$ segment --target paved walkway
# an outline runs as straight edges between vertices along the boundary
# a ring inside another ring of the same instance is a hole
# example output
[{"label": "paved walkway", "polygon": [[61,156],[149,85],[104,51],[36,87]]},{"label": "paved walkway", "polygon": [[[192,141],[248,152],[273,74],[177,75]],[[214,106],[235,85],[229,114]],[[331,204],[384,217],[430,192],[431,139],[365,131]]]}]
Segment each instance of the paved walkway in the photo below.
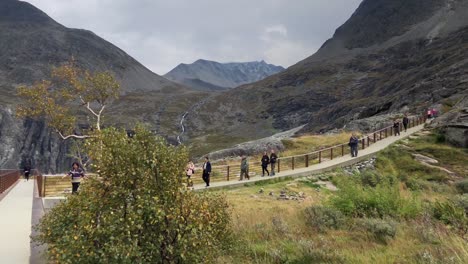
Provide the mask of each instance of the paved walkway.
[{"label": "paved walkway", "polygon": [[19,183],[14,187],[0,203],[0,263],[8,263],[17,264],[29,263],[31,254],[30,247],[30,242],[33,200],[34,180],[24,181],[22,178]]},{"label": "paved walkway", "polygon": [[322,173],[339,167],[343,167],[351,165],[367,159],[397,141],[407,137],[423,129],[424,128],[424,124],[412,128],[405,132],[401,132],[401,136],[390,136],[371,145],[363,150],[359,150],[358,157],[354,158],[348,155],[330,160],[304,168],[294,170],[290,170],[278,173],[273,177],[263,177],[257,176],[253,177],[249,180],[240,181],[236,180],[216,182],[210,183],[210,187],[205,188],[205,184],[198,184],[194,186],[194,190],[232,188],[244,186],[246,184],[255,182],[281,178],[293,178],[309,176]]}]

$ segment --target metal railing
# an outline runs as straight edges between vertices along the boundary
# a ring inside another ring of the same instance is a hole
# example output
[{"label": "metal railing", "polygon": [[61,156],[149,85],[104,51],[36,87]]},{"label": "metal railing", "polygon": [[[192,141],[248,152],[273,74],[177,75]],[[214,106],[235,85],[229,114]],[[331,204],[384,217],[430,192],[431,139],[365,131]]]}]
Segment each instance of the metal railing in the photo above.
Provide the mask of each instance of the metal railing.
[{"label": "metal railing", "polygon": [[[321,149],[308,153],[298,155],[283,157],[279,157],[275,165],[275,173],[298,169],[302,168],[306,168],[312,165],[320,163],[350,154],[350,149],[347,142],[341,144]],[[238,159],[239,165],[213,165],[210,178],[210,182],[223,181],[229,181],[238,178],[240,175],[240,159]],[[359,139],[359,148],[364,149],[377,142],[394,135],[394,130],[393,125],[381,129],[370,133]],[[249,162],[249,173],[251,177],[253,176],[262,175],[261,161],[257,162]],[[407,128],[411,128],[422,124],[426,121],[426,117],[421,116],[421,117],[410,118]],[[200,166],[194,175],[191,176],[191,180],[195,184],[203,182],[202,177],[202,168]],[[400,133],[403,129],[403,125],[400,121],[399,127]],[[272,167],[268,164],[268,171]]]},{"label": "metal railing", "polygon": [[0,195],[16,183],[19,179],[21,174],[19,170],[0,170]]}]

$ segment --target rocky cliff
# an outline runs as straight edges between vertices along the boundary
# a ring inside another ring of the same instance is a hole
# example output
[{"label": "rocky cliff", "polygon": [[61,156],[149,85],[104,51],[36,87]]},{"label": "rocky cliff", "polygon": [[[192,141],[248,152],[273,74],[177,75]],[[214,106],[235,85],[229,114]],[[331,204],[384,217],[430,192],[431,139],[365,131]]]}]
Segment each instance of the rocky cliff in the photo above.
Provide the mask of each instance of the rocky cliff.
[{"label": "rocky cliff", "polygon": [[194,141],[203,141],[206,145],[211,143],[204,134],[221,134],[234,140],[239,137],[246,139],[266,137],[277,132],[304,125],[303,131],[321,131],[343,127],[351,121],[383,114],[395,114],[404,112],[421,113],[427,108],[435,105],[448,106],[467,90],[468,62],[466,55],[468,51],[468,0],[365,0],[346,23],[335,31],[334,37],[325,42],[321,49],[315,54],[282,72],[255,83],[232,89],[222,95],[208,101],[188,118],[188,130]]},{"label": "rocky cliff", "polygon": [[284,67],[268,64],[264,61],[257,62],[231,63],[221,63],[200,59],[191,64],[181,64],[163,76],[171,80],[192,87],[205,90],[221,90],[236,87],[241,85],[258,81],[284,70]]}]

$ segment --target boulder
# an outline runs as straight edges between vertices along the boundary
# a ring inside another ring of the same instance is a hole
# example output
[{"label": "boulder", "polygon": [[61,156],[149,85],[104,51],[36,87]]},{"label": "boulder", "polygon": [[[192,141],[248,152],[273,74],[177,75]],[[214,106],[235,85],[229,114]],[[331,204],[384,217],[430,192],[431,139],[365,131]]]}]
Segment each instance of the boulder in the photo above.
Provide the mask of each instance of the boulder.
[{"label": "boulder", "polygon": [[447,141],[448,142],[456,146],[461,147],[468,148],[468,96],[466,96],[458,102],[453,108],[452,110],[442,115],[431,122],[430,127],[433,128],[439,129],[440,132],[444,134]]},{"label": "boulder", "polygon": [[431,164],[437,164],[438,162],[438,161],[429,157],[419,154],[412,154],[412,155],[417,161],[426,163]]}]

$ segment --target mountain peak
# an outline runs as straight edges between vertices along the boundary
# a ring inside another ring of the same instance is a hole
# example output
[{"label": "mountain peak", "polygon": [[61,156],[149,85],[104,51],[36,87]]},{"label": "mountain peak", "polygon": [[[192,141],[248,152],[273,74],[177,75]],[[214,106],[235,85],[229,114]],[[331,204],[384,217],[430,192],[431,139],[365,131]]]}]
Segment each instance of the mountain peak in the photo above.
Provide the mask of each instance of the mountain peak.
[{"label": "mountain peak", "polygon": [[202,83],[209,84],[210,87],[231,88],[241,85],[258,81],[284,70],[284,68],[280,66],[276,66],[271,64],[267,64],[264,60],[247,62],[238,62],[220,63],[215,61],[211,61],[203,59],[199,59],[191,64],[180,64],[175,68],[165,75],[165,77],[171,80],[191,86],[195,83],[199,84]]},{"label": "mountain peak", "polygon": [[15,0],[1,0],[0,5],[0,22],[4,22],[18,24],[24,24],[41,25],[43,24],[60,25],[56,22],[45,13],[29,3],[21,1]]}]

